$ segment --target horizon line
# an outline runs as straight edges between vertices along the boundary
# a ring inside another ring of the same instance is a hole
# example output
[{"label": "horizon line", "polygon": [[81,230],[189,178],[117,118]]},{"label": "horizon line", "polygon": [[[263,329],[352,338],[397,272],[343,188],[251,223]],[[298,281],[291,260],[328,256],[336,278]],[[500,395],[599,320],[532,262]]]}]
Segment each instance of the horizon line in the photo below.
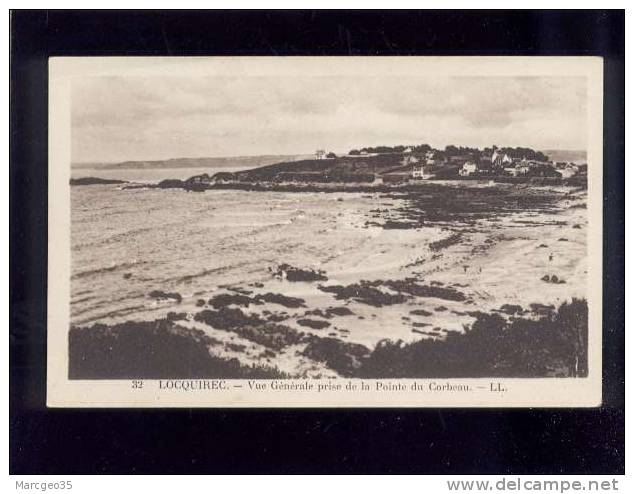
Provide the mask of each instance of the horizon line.
[{"label": "horizon line", "polygon": [[[224,159],[255,158],[265,156],[291,156],[314,155],[315,151],[310,152],[284,153],[265,153],[249,155],[226,155],[212,156],[208,155],[200,156],[181,156],[160,158],[140,159],[128,159],[111,161],[95,160],[70,161],[71,165],[92,164],[118,164],[130,162],[162,162],[172,160],[201,159]],[[540,152],[554,151],[563,152],[583,152],[587,153],[587,149],[561,148],[535,149],[528,146],[508,146],[492,144],[484,147],[495,146],[499,148],[509,147],[510,148],[525,147]],[[451,145],[458,147],[466,147],[478,149],[485,149],[474,146],[463,146],[459,144],[449,144],[444,147]],[[422,144],[399,144],[398,146],[417,146]],[[370,147],[378,147],[382,145],[376,145],[374,146],[366,146],[352,149],[362,149]],[[342,155],[342,152],[332,151],[323,148],[327,151]],[[432,145],[432,149],[436,149],[440,150],[445,148],[437,148]],[[396,147],[394,146],[385,146],[388,147]]]}]

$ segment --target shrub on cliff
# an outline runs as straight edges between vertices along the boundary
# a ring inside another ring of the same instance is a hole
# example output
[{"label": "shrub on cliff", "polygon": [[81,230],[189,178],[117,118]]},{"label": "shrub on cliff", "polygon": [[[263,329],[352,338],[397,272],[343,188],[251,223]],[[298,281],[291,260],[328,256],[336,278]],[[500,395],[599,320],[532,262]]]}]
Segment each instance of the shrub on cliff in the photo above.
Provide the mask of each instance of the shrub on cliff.
[{"label": "shrub on cliff", "polygon": [[142,378],[146,379],[189,378],[277,378],[288,377],[276,368],[256,365],[252,366],[243,365],[236,359],[220,358],[209,353],[209,349],[215,342],[199,330],[181,328],[166,319],[149,322],[128,322],[112,326],[97,324],[91,327],[82,328],[72,327],[69,334],[69,379],[125,379]]},{"label": "shrub on cliff", "polygon": [[476,320],[465,333],[450,332],[444,340],[425,339],[411,343],[383,340],[363,362],[354,376],[363,378],[436,377],[454,378],[499,377],[547,377],[551,376],[586,377],[588,372],[587,344],[588,340],[587,301],[574,299],[569,303],[562,304],[558,310],[538,320],[516,319],[508,322],[498,314],[474,313]]},{"label": "shrub on cliff", "polygon": [[336,371],[341,375],[347,377],[352,377],[361,366],[362,359],[366,357],[369,351],[365,346],[359,344],[344,342],[339,339],[330,337],[323,338],[313,337],[301,354],[317,362],[323,362],[330,368]]}]

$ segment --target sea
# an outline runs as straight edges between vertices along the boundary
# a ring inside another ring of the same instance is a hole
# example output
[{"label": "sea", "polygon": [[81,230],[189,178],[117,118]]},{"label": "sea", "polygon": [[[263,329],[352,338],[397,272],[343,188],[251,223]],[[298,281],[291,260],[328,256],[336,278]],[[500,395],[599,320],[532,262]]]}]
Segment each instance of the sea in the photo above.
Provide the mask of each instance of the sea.
[{"label": "sea", "polygon": [[232,167],[225,167],[213,169],[207,168],[196,168],[181,167],[177,168],[124,168],[118,169],[96,168],[73,168],[71,171],[72,178],[93,177],[108,179],[115,179],[141,183],[156,183],[166,179],[179,179],[183,180],[195,175],[199,175],[205,173],[212,175],[220,171],[233,172],[238,171],[242,168]]},{"label": "sea", "polygon": [[[406,198],[371,192],[296,192],[217,190],[190,192],[179,189],[131,188],[114,185],[71,186],[71,325],[85,327],[100,323],[114,324],[130,320],[154,320],[172,312],[186,314],[189,320],[209,298],[222,293],[273,293],[303,299],[303,307],[296,309],[264,305],[241,310],[282,311],[288,325],[309,333],[314,330],[294,324],[308,311],[346,306],[352,314],[330,319],[331,329],[314,329],[316,335],[335,331],[340,338],[372,348],[382,339],[410,341],[430,336],[432,331],[463,331],[473,320],[468,311],[497,309],[504,304],[540,303],[557,305],[574,296],[585,297],[587,280],[585,192],[562,193],[567,202],[547,213],[530,211],[482,220],[471,225],[431,224],[414,228],[388,229],[379,224],[408,206]],[[341,300],[318,286],[347,286],[367,280],[403,280],[414,277],[422,282],[462,290],[470,303],[432,298],[413,298],[405,303],[376,307],[352,298]],[[74,170],[73,177],[114,178],[145,183],[218,171],[205,169],[111,170]],[[273,275],[282,264],[325,272],[327,281],[293,283]],[[566,283],[543,283],[541,276],[555,273]],[[441,241],[460,234],[461,241],[438,250]],[[155,291],[180,295],[178,299],[150,296]],[[200,327],[218,337],[228,333]]]}]

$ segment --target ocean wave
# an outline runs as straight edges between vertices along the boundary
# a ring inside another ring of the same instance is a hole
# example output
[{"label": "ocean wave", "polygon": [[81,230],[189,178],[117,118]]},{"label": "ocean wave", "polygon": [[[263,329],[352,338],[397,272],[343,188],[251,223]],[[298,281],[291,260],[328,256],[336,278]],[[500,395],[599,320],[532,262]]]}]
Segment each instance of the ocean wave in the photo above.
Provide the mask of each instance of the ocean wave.
[{"label": "ocean wave", "polygon": [[129,262],[114,264],[110,266],[91,269],[80,271],[76,273],[71,276],[71,280],[79,279],[99,274],[116,271],[122,269],[126,269],[148,263],[145,261],[132,261],[134,262]]},{"label": "ocean wave", "polygon": [[156,230],[156,226],[149,226],[151,227],[134,228],[121,233],[117,233],[102,239],[94,241],[81,243],[74,243],[72,247],[73,250],[78,250],[86,248],[92,248],[98,246],[105,245],[113,243],[117,243],[126,238],[133,237],[141,233]]},{"label": "ocean wave", "polygon": [[[136,305],[121,308],[102,313],[95,314],[92,316],[78,320],[71,321],[74,324],[84,324],[110,318],[126,316],[132,314],[138,314],[146,312],[150,312],[154,310],[142,305]],[[72,315],[73,318],[81,314],[89,312],[89,309]],[[95,308],[91,308],[92,311]]]},{"label": "ocean wave", "polygon": [[168,278],[161,280],[162,283],[185,283],[193,280],[199,278],[214,274],[221,274],[231,270],[241,268],[253,264],[253,261],[245,261],[245,262],[230,264],[232,265],[217,267],[218,268],[205,269],[199,272],[192,274],[188,275],[184,275],[176,277]]}]

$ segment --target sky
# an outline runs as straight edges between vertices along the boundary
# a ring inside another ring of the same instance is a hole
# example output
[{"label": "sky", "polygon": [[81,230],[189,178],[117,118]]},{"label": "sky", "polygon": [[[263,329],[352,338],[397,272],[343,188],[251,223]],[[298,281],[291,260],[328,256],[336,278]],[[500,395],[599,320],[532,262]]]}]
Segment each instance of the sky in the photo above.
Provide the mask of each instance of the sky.
[{"label": "sky", "polygon": [[523,146],[538,149],[586,149],[587,131],[587,85],[585,77],[472,77],[392,76],[387,74],[376,77],[332,76],[152,77],[101,76],[76,78],[72,84],[71,144],[72,162],[117,162],[129,160],[155,160],[184,157],[241,156],[271,154],[310,154],[319,148],[340,153],[367,146],[427,143],[440,149],[448,144],[467,146]]}]

